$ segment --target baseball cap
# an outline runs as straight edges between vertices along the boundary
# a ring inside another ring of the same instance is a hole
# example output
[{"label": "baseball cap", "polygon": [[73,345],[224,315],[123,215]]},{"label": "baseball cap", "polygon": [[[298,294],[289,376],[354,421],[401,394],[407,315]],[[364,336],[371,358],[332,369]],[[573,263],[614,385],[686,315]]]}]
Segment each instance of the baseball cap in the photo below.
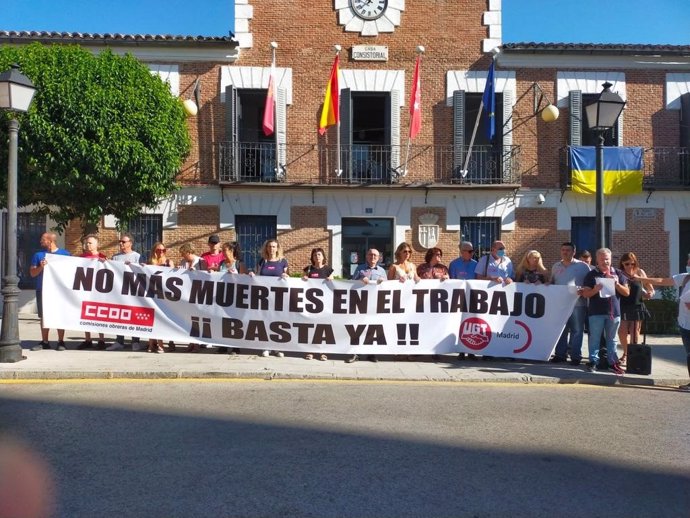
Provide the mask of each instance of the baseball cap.
[{"label": "baseball cap", "polygon": [[220,239],[218,235],[216,234],[214,234],[210,236],[208,240],[208,243],[214,243],[212,244],[220,243]]}]

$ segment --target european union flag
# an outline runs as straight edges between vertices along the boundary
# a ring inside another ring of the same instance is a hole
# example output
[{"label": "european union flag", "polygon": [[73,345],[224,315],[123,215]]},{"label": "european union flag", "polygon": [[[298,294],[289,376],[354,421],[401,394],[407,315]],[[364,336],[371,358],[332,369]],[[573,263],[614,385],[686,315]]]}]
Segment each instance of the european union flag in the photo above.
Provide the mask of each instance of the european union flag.
[{"label": "european union flag", "polygon": [[[603,174],[604,194],[609,195],[635,194],[642,192],[643,176],[643,147],[603,147]],[[572,177],[572,191],[584,194],[596,194],[596,148],[592,146],[571,146],[569,151]]]},{"label": "european union flag", "polygon": [[488,71],[486,84],[482,99],[483,107],[487,117],[487,126],[486,124],[487,137],[489,141],[493,141],[495,134],[495,111],[496,107],[495,84],[494,70],[495,66],[493,60]]}]

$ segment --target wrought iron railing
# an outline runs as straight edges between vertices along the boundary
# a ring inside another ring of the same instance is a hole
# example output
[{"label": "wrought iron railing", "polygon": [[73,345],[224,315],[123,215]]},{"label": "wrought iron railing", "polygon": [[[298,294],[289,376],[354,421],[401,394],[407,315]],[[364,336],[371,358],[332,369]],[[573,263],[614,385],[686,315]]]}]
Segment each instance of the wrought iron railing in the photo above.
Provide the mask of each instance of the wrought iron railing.
[{"label": "wrought iron railing", "polygon": [[[643,190],[690,190],[690,149],[682,147],[653,147],[644,149],[643,168]],[[571,168],[569,160],[569,153],[570,145],[560,149],[559,155],[561,187],[565,189],[571,188]]]},{"label": "wrought iron railing", "polygon": [[470,186],[519,185],[521,180],[520,157],[520,146],[473,146],[468,160],[468,146],[449,145],[445,146],[422,145],[398,146],[359,143],[351,146],[292,144],[276,146],[274,142],[237,143],[221,142],[217,144],[218,154],[218,178],[221,183],[255,182],[260,183],[278,182],[324,184],[385,185],[389,184],[426,183],[466,185]]}]

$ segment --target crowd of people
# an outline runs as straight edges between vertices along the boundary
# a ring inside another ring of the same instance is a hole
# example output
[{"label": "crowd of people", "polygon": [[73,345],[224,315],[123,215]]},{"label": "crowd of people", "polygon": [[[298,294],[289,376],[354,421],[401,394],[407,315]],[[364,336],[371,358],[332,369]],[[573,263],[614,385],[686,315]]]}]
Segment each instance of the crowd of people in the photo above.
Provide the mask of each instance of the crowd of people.
[{"label": "crowd of people", "polygon": [[[459,244],[460,255],[446,266],[443,262],[443,251],[435,246],[427,250],[422,264],[416,265],[410,260],[413,250],[409,244],[403,242],[396,248],[393,261],[386,271],[382,264],[380,251],[374,248],[367,249],[365,262],[357,266],[350,278],[368,284],[392,280],[417,282],[422,279],[477,279],[508,285],[514,282],[542,285],[568,285],[576,287],[578,299],[559,339],[550,363],[569,363],[576,367],[582,364],[584,335],[588,334],[587,370],[594,372],[601,368],[600,350],[606,350],[606,368],[623,375],[629,344],[639,343],[642,322],[647,316],[644,301],[655,297],[654,285],[677,286],[680,296],[679,323],[690,375],[690,289],[686,289],[690,279],[690,254],[686,272],[669,278],[650,278],[643,270],[635,253],[628,252],[621,255],[616,267],[613,263],[612,252],[607,247],[597,250],[592,265],[592,256],[586,249],[576,258],[576,245],[569,241],[560,246],[561,259],[549,269],[543,264],[542,254],[537,250],[527,250],[515,269],[502,240],[492,242],[490,252],[475,261],[473,244],[466,240]],[[263,244],[260,261],[251,272],[241,260],[239,244],[235,242],[222,243],[218,235],[214,234],[208,238],[208,250],[200,255],[190,242],[179,247],[181,260],[177,267],[195,270],[288,278],[289,265],[278,239],[269,239]],[[41,341],[32,350],[49,349],[49,330],[43,327],[42,276],[48,254],[71,255],[56,245],[56,234],[48,232],[41,236],[41,251],[33,255],[29,274],[36,279],[36,301],[41,324]],[[309,263],[303,270],[302,279],[333,279],[333,268],[328,265],[325,251],[321,248],[313,248]],[[133,248],[134,240],[131,234],[123,233],[119,241],[120,250],[110,260],[126,263],[140,263],[141,257]],[[124,349],[125,336],[117,336],[112,345],[107,346],[101,333],[95,346],[89,332],[78,349],[94,348],[113,351]],[[163,242],[155,242],[147,263],[157,266],[175,267]],[[98,237],[90,234],[84,237],[82,257],[102,261],[109,260],[98,249]],[[149,339],[148,351],[162,353],[165,349],[162,339]],[[65,350],[63,330],[58,330],[57,351]],[[305,359],[327,360],[327,354],[307,353]],[[141,350],[139,337],[131,337],[132,350]],[[260,355],[283,357],[283,352],[264,350]],[[204,345],[192,343],[186,348],[190,352],[198,352]],[[238,348],[222,347],[217,350],[236,354],[240,352]],[[457,360],[476,359],[474,355],[460,353]],[[348,357],[345,362],[351,363],[360,360],[356,354]],[[175,350],[175,344],[169,341],[168,350]],[[368,355],[368,360],[377,361],[376,355]]]}]

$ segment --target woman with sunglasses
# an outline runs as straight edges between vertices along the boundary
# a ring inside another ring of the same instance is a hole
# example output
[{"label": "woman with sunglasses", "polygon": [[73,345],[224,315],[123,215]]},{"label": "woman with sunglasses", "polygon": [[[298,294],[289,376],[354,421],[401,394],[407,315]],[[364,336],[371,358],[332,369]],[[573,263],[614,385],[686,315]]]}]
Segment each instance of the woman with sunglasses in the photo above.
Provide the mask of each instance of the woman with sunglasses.
[{"label": "woman with sunglasses", "polygon": [[619,263],[619,267],[628,279],[630,290],[630,295],[620,297],[621,323],[618,332],[619,340],[624,353],[619,360],[620,364],[625,364],[627,357],[628,343],[637,344],[641,330],[641,324],[645,317],[645,309],[643,301],[652,298],[655,292],[652,285],[635,278],[647,278],[646,273],[640,267],[636,255],[632,252],[627,252],[622,255]]},{"label": "woman with sunglasses", "polygon": [[404,242],[399,244],[394,253],[395,261],[389,268],[388,273],[388,280],[398,280],[403,283],[407,280],[419,280],[416,270],[416,266],[410,261],[412,250],[411,246]]},{"label": "woman with sunglasses", "polygon": [[[326,258],[324,249],[320,247],[312,249],[310,257],[310,264],[303,269],[303,274],[302,278],[305,282],[310,279],[316,279],[333,280],[333,268],[326,263]],[[318,356],[319,360],[324,361],[328,359],[326,353],[320,353]],[[307,353],[305,359],[310,360],[312,359],[317,355],[314,353]]]},{"label": "woman with sunglasses", "polygon": [[[174,262],[166,256],[167,249],[162,242],[158,241],[152,247],[149,257],[149,265],[167,267],[174,267]],[[149,339],[148,348],[148,352],[164,353],[163,340],[151,338],[153,339]],[[174,342],[170,341],[168,345],[170,352],[175,351],[176,347]]]},{"label": "woman with sunglasses", "polygon": [[[246,265],[240,260],[240,250],[239,243],[235,241],[231,242],[225,242],[222,246],[223,259],[219,264],[218,269],[221,273],[240,274],[246,274],[247,270]],[[241,353],[240,348],[236,347],[229,348],[217,347],[217,352],[222,353],[227,351],[229,355],[233,356]]]}]

